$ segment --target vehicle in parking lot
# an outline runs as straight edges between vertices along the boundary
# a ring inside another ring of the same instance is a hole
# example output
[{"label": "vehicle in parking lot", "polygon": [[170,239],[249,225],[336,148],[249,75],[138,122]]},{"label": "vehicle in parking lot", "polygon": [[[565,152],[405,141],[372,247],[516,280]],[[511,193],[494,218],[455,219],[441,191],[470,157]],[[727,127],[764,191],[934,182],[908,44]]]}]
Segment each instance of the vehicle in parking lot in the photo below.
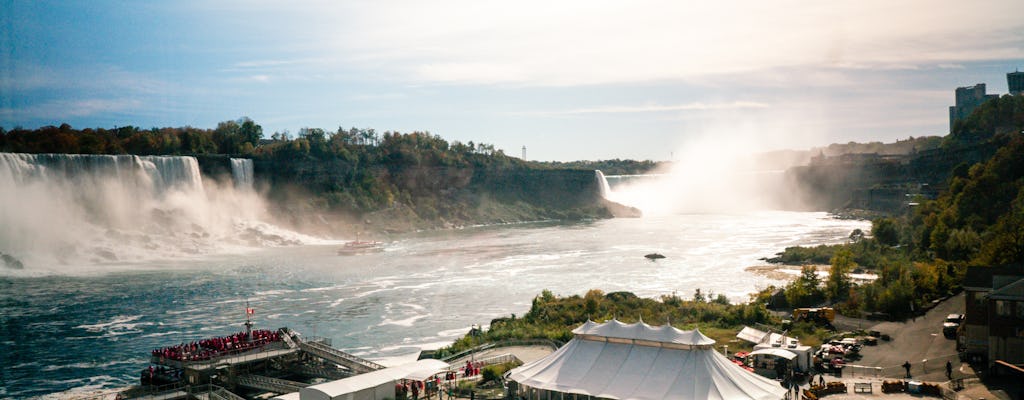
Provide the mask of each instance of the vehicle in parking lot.
[{"label": "vehicle in parking lot", "polygon": [[954,338],[964,318],[964,314],[949,314],[943,323],[943,333],[945,337],[950,338]]}]

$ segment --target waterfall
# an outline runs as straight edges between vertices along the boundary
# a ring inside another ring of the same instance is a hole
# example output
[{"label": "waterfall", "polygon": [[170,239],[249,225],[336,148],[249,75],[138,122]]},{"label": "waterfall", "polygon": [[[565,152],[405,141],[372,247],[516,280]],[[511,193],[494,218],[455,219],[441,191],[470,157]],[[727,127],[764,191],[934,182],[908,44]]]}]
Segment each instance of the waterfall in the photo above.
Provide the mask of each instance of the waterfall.
[{"label": "waterfall", "polygon": [[611,193],[611,189],[605,176],[600,170],[595,170],[595,177],[597,181],[599,188],[599,192],[601,197],[607,199]]},{"label": "waterfall", "polygon": [[[192,157],[166,156],[37,154],[0,153],[0,252],[24,261],[27,269],[40,266],[51,269],[64,265],[88,265],[170,259],[263,246],[293,245],[317,240],[264,223],[266,206],[254,191],[237,189],[232,185],[221,186],[216,181],[204,182],[196,159]],[[243,185],[252,185],[252,160],[231,160],[235,177]]]},{"label": "waterfall", "polygon": [[232,175],[236,188],[252,190],[253,185],[253,180],[254,176],[253,167],[253,163],[251,159],[230,158]]},{"label": "waterfall", "polygon": [[201,193],[203,189],[201,174],[196,159],[192,157],[114,155],[43,154],[0,153],[0,182],[9,188],[45,181],[74,187],[80,197],[103,197],[102,193],[96,193],[105,181],[112,179],[120,182],[123,186],[150,191],[154,195],[159,196],[172,190],[178,190]]}]

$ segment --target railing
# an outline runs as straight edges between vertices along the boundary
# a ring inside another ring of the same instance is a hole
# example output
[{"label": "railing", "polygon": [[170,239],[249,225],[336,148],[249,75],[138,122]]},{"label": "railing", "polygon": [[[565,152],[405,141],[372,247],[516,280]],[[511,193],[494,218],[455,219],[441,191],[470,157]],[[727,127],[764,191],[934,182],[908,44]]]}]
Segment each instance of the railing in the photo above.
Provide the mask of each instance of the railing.
[{"label": "railing", "polygon": [[285,328],[281,328],[280,331],[282,340],[288,347],[293,349],[297,347],[296,343],[292,339],[292,333],[290,329]]},{"label": "railing", "polygon": [[483,365],[490,365],[501,364],[518,360],[515,356],[509,353],[501,354],[502,355],[493,356],[475,360],[475,362],[479,363]]},{"label": "railing", "polygon": [[[843,368],[842,375],[852,377],[857,376],[881,378],[903,378],[907,376],[907,371],[902,365],[880,366],[865,366],[853,364],[846,364]],[[923,360],[910,360],[911,365],[910,374],[911,376],[942,371],[944,372],[945,365],[947,361],[957,363],[959,362],[959,354],[950,354]]]},{"label": "railing", "polygon": [[355,371],[364,372],[368,372],[385,368],[383,366],[341,351],[322,343],[314,342],[305,341],[298,343],[301,349],[314,355],[345,366]]},{"label": "railing", "polygon": [[233,393],[222,387],[211,384],[203,384],[205,385],[192,386],[188,388],[188,395],[192,397],[198,397],[199,395],[206,394],[210,400],[245,400],[244,398]]},{"label": "railing", "polygon": [[305,375],[314,376],[333,380],[345,378],[353,376],[354,374],[350,372],[338,369],[331,369],[323,367],[301,364],[288,366],[289,371]]},{"label": "railing", "polygon": [[287,393],[296,392],[309,385],[304,383],[269,377],[256,375],[246,375],[237,377],[237,383],[241,386],[257,389],[265,390],[280,393]]},{"label": "railing", "polygon": [[176,392],[180,392],[184,395],[179,397],[184,397],[185,392],[188,388],[184,382],[178,382],[159,386],[148,386],[136,387],[126,391],[124,391],[119,394],[122,398],[143,399],[164,399],[177,398],[173,396],[170,396]]},{"label": "railing", "polygon": [[494,348],[518,346],[536,346],[534,345],[548,346],[556,350],[561,347],[564,343],[547,339],[510,339],[486,343],[470,349],[454,354],[440,358],[441,361],[450,362],[474,353]]},{"label": "railing", "polygon": [[272,351],[288,349],[287,343],[281,342],[272,342],[256,348],[230,350],[218,353],[217,356],[202,360],[178,360],[166,358],[159,356],[151,356],[151,363],[170,366],[178,368],[193,367],[199,365],[214,365],[224,360],[228,359],[241,357],[241,362],[260,359],[261,354]]}]

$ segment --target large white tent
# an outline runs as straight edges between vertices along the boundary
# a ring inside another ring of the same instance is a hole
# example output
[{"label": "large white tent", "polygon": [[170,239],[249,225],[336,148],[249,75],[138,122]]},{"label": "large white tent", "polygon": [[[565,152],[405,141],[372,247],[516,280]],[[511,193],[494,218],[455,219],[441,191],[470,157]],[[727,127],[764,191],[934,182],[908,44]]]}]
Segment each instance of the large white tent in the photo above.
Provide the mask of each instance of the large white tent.
[{"label": "large white tent", "polygon": [[747,371],[736,365],[713,349],[715,341],[703,335],[697,330],[683,331],[667,325],[655,327],[643,323],[627,324],[615,320],[600,324],[589,321],[574,330],[574,339],[547,357],[514,369],[509,373],[509,379],[521,385],[520,394],[533,398],[551,399],[592,397],[614,399],[730,399],[775,400],[783,398],[788,391],[777,382]]}]

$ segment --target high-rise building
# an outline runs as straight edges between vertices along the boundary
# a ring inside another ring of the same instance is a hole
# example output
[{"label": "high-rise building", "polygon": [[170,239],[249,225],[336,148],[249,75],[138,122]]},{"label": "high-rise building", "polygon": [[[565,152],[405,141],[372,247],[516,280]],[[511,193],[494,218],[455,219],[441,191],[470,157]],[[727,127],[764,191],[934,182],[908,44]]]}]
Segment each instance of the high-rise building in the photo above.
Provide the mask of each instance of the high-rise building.
[{"label": "high-rise building", "polygon": [[958,87],[955,92],[955,106],[949,107],[949,123],[951,133],[954,124],[957,120],[966,119],[975,109],[986,101],[993,98],[998,98],[999,94],[986,94],[986,84],[980,83],[973,86],[963,87]]},{"label": "high-rise building", "polygon": [[1024,94],[1024,72],[1015,71],[1017,72],[1007,73],[1008,90],[1011,95],[1019,95]]}]

